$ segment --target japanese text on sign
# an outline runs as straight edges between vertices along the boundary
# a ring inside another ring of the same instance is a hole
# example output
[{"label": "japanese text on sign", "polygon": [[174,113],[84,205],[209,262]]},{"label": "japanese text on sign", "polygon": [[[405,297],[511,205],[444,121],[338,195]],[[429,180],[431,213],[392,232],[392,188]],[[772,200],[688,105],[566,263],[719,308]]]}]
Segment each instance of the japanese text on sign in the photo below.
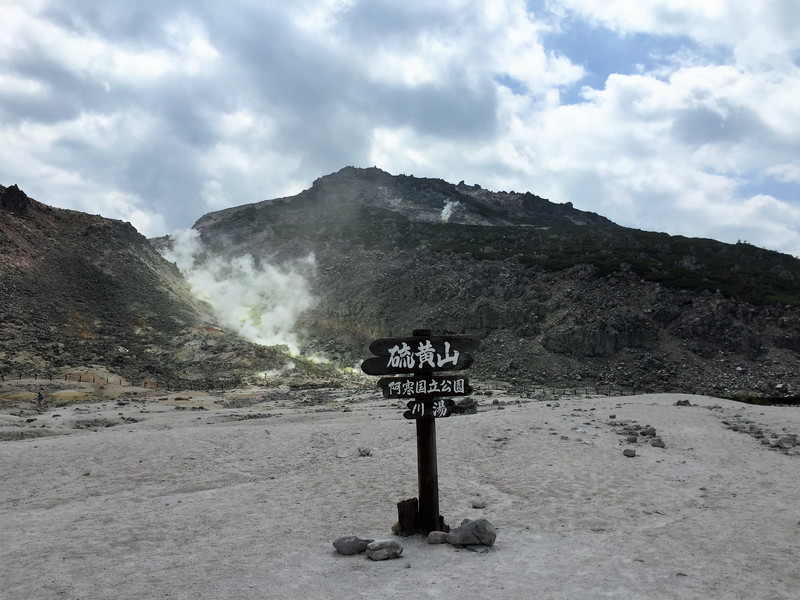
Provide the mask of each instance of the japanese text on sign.
[{"label": "japanese text on sign", "polygon": [[440,368],[449,363],[453,365],[457,365],[459,354],[457,350],[451,351],[450,342],[444,342],[444,353],[438,353],[429,339],[419,343],[416,352],[405,342],[388,349],[389,354],[387,366],[391,367],[415,369],[416,368],[424,368],[427,364],[431,368]]},{"label": "japanese text on sign", "polygon": [[429,404],[421,401],[417,402],[409,403],[410,412],[410,416],[415,417],[423,417],[430,413],[435,418],[440,418],[449,416],[451,411],[445,400],[441,399],[433,402]]},{"label": "japanese text on sign", "polygon": [[456,378],[454,379],[425,379],[393,381],[387,384],[389,391],[390,397],[410,397],[420,395],[443,394],[463,395],[466,391],[466,378]]}]

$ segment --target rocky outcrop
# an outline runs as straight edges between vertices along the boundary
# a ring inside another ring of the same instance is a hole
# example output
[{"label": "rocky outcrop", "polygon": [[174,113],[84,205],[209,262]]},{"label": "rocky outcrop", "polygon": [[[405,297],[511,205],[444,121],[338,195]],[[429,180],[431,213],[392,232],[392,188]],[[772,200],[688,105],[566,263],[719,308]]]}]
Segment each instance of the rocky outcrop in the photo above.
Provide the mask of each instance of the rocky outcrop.
[{"label": "rocky outcrop", "polygon": [[579,357],[610,357],[624,348],[641,348],[655,345],[657,341],[657,334],[653,329],[649,328],[644,320],[635,315],[630,315],[630,321],[618,323],[619,329],[610,326],[599,318],[589,325],[576,324],[567,328],[547,331],[542,338],[542,346],[552,352]]},{"label": "rocky outcrop", "polygon": [[[182,386],[200,382],[243,379],[255,372],[283,368],[290,360],[282,351],[249,343],[216,326],[209,308],[192,295],[176,267],[162,258],[131,224],[84,213],[50,207],[28,197],[16,187],[0,188],[0,372],[0,376],[50,376],[63,368],[101,364],[130,381],[153,380],[164,386]],[[295,365],[303,366],[303,360],[294,360]]]},{"label": "rocky outcrop", "polygon": [[4,209],[8,211],[22,215],[26,212],[30,201],[26,194],[15,185],[6,188],[0,187],[0,209]]}]

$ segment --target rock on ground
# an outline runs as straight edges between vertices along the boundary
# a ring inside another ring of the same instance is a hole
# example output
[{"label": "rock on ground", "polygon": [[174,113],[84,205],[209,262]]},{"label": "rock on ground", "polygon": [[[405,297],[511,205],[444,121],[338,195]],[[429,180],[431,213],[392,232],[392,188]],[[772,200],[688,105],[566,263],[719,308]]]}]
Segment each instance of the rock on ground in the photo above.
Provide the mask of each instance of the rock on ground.
[{"label": "rock on ground", "polygon": [[496,531],[493,525],[487,519],[478,519],[465,522],[451,531],[448,535],[447,541],[452,545],[479,545],[492,546],[496,538]]},{"label": "rock on ground", "polygon": [[359,554],[365,552],[369,544],[375,540],[369,539],[362,539],[354,535],[348,535],[337,538],[333,541],[333,545],[340,554],[347,555]]},{"label": "rock on ground", "polygon": [[369,543],[366,549],[366,553],[369,558],[377,561],[391,559],[401,557],[403,550],[403,546],[394,540],[382,540]]}]

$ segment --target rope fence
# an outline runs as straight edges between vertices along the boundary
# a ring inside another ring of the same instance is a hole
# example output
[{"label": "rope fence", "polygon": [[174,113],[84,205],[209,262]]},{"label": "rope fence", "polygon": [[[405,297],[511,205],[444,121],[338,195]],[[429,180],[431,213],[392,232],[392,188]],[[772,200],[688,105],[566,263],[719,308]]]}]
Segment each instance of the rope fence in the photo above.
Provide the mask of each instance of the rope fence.
[{"label": "rope fence", "polygon": [[57,373],[53,372],[40,372],[26,373],[21,371],[7,372],[0,373],[0,382],[20,381],[24,379],[28,379],[38,382],[58,382],[56,381],[113,385],[124,387],[136,387],[150,389],[169,389],[173,390],[190,389],[222,390],[235,388],[241,386],[246,380],[242,377],[209,378],[200,380],[170,380],[167,384],[148,378],[133,380],[117,377],[102,377],[86,372]]},{"label": "rope fence", "polygon": [[608,387],[598,387],[592,388],[588,387],[574,388],[557,388],[535,387],[523,392],[529,395],[548,396],[554,396],[558,395],[569,396],[589,395],[606,396],[630,396],[643,393],[650,393],[649,391]]},{"label": "rope fence", "polygon": [[123,378],[100,377],[86,373],[68,373],[63,375],[52,373],[41,373],[35,372],[31,375],[19,371],[16,375],[0,374],[0,382],[28,379],[36,381],[72,381],[81,383],[106,384],[111,384],[126,387],[134,387],[157,388],[157,382],[147,379],[141,380],[138,384]]}]

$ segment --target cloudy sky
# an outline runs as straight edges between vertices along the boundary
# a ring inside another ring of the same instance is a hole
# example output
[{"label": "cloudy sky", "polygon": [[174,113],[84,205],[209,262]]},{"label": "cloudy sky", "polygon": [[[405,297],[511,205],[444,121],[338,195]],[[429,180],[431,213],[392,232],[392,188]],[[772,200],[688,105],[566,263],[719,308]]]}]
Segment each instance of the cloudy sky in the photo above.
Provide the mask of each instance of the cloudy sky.
[{"label": "cloudy sky", "polygon": [[796,0],[445,0],[292,0],[0,0],[0,185],[17,184],[31,196],[46,203],[129,221],[148,237],[184,229],[208,211],[300,192],[317,178],[346,166],[377,166],[389,172],[477,183],[492,190],[525,191],[602,214],[621,224],[677,234],[753,243],[800,256],[800,2]]}]

